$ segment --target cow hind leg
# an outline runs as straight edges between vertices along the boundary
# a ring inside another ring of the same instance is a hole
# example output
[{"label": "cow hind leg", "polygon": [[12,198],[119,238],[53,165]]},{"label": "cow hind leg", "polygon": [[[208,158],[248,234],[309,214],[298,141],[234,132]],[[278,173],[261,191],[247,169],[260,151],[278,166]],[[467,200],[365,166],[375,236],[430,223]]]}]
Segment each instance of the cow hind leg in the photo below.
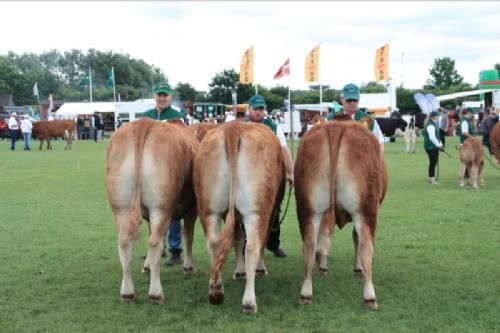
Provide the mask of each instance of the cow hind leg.
[{"label": "cow hind leg", "polygon": [[480,180],[480,186],[484,186],[485,184],[484,177],[483,179],[483,174],[484,160],[481,160],[478,171],[478,175]]},{"label": "cow hind leg", "polygon": [[353,272],[354,270],[354,275],[358,277],[362,277],[363,275],[363,271],[362,267],[361,260],[358,249],[359,249],[359,239],[358,234],[355,229],[354,227],[352,231],[352,236],[354,247],[354,267]]},{"label": "cow hind leg", "polygon": [[161,255],[163,248],[163,242],[170,223],[171,217],[158,210],[150,210],[149,218],[150,222],[149,247],[147,257],[150,267],[150,279],[149,298],[151,303],[156,304],[162,304],[164,301],[164,296],[161,284],[160,273],[160,265]]},{"label": "cow hind leg", "polygon": [[194,237],[194,233],[195,223],[197,217],[197,213],[196,208],[187,214],[184,218],[183,234],[185,247],[184,256],[184,261],[183,270],[185,275],[192,275],[194,272],[194,265],[192,253],[192,249]]},{"label": "cow hind leg", "polygon": [[478,167],[474,164],[473,163],[470,169],[469,176],[470,174],[470,181],[472,182],[472,186],[475,190],[476,189],[478,188],[477,181],[478,171]]},{"label": "cow hind leg", "polygon": [[133,242],[129,237],[127,228],[128,216],[128,210],[115,213],[115,218],[118,228],[118,249],[119,257],[122,267],[122,280],[120,292],[122,302],[127,303],[135,301],[134,285],[133,284],[131,272],[131,263],[133,255]]},{"label": "cow hind leg", "polygon": [[325,213],[322,219],[319,227],[319,231],[317,235],[318,242],[317,243],[317,255],[319,256],[318,265],[318,271],[320,275],[327,276],[327,260],[330,249],[331,243],[332,234],[334,233],[334,225],[331,213]]},{"label": "cow hind leg", "polygon": [[257,308],[255,292],[255,280],[257,264],[261,257],[267,232],[267,223],[263,222],[269,220],[263,217],[265,216],[252,216],[245,219],[245,229],[247,232],[247,241],[245,249],[245,259],[246,281],[245,291],[243,296],[242,303],[244,313],[249,314],[253,314],[257,313]]},{"label": "cow hind leg", "polygon": [[316,242],[318,234],[319,228],[319,217],[315,224],[312,217],[308,217],[299,222],[304,225],[301,227],[303,242],[304,268],[304,279],[301,290],[299,301],[300,304],[312,304],[313,295],[312,280],[312,272],[314,264],[315,259],[316,247]]},{"label": "cow hind leg", "polygon": [[214,271],[214,266],[216,263],[216,258],[221,231],[220,222],[221,219],[219,215],[213,214],[206,216],[201,216],[204,226],[205,234],[207,241],[207,247],[211,264],[211,275],[209,281],[209,300],[210,304],[217,305],[224,303],[224,290],[223,286],[222,275],[220,271]]},{"label": "cow hind leg", "polygon": [[354,220],[357,232],[359,236],[359,243],[358,248],[360,260],[362,266],[364,279],[363,298],[365,308],[376,310],[378,307],[376,300],[375,292],[372,280],[372,263],[374,251],[374,238],[373,240],[374,231],[371,226],[375,227],[375,217],[371,218],[370,223],[367,223],[370,218],[362,217],[363,221],[358,221]]},{"label": "cow hind leg", "polygon": [[245,235],[240,226],[239,223],[236,223],[235,228],[234,246],[235,256],[235,269],[233,275],[233,280],[246,280],[245,263],[244,257],[245,245]]},{"label": "cow hind leg", "polygon": [[464,188],[464,179],[465,175],[466,167],[465,163],[462,162],[461,164],[460,175],[460,187]]}]

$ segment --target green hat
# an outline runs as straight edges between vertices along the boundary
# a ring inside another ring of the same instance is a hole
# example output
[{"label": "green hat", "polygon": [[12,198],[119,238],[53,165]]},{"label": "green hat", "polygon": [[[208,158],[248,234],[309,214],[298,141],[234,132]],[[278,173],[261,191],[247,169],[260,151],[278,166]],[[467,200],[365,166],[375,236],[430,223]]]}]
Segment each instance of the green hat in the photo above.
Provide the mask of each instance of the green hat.
[{"label": "green hat", "polygon": [[432,117],[436,116],[441,115],[441,113],[437,111],[433,111],[430,113],[430,117]]},{"label": "green hat", "polygon": [[253,109],[261,107],[267,108],[267,106],[264,97],[260,95],[255,95],[250,98],[249,103],[250,105]]},{"label": "green hat", "polygon": [[171,88],[169,84],[165,82],[159,82],[154,88],[154,92],[155,94],[164,93],[168,95],[172,94],[172,92]]},{"label": "green hat", "polygon": [[345,85],[342,90],[342,97],[346,100],[352,99],[359,100],[360,96],[360,92],[358,87],[355,85],[351,83],[346,85]]}]

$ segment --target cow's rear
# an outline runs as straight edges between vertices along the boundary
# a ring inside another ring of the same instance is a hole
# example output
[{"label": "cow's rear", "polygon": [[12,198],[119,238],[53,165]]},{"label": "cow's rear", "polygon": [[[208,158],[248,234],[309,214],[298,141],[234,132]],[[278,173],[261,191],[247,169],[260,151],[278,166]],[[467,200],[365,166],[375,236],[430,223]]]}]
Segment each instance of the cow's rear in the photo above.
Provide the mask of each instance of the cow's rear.
[{"label": "cow's rear", "polygon": [[[223,302],[222,269],[234,238],[237,257],[236,276],[246,275],[246,287],[242,302],[245,312],[254,314],[257,310],[254,287],[256,270],[266,270],[260,265],[269,230],[269,226],[275,202],[284,179],[284,167],[281,149],[277,137],[264,125],[234,121],[221,125],[209,132],[201,143],[195,162],[193,175],[198,205],[198,209],[205,233],[212,266],[209,284],[209,299],[212,304],[219,304]],[[243,234],[238,232],[243,228],[246,236],[245,261],[241,258],[244,242]],[[225,218],[225,224],[221,231],[220,221]],[[236,222],[236,215],[241,216],[241,223]]]},{"label": "cow's rear", "polygon": [[461,169],[460,174],[460,187],[464,187],[464,181],[465,171],[467,170],[469,176],[472,183],[472,187],[476,189],[478,188],[477,182],[477,178],[480,177],[480,185],[484,185],[483,173],[484,159],[483,155],[484,151],[483,147],[480,141],[473,137],[468,137],[464,142],[460,150]]},{"label": "cow's rear", "polygon": [[184,218],[184,229],[186,245],[184,269],[188,271],[192,270],[191,248],[194,223],[196,216],[195,200],[191,177],[192,167],[198,144],[194,137],[185,129],[178,126],[154,121],[146,118],[121,127],[111,138],[107,151],[105,181],[108,197],[114,216],[119,237],[118,248],[123,271],[123,278],[121,288],[121,297],[124,302],[135,298],[130,266],[132,255],[133,242],[138,239],[143,218],[149,222],[149,247],[145,267],[150,269],[151,277],[149,297],[153,303],[163,303],[164,297],[160,281],[160,261],[164,237],[172,219]]},{"label": "cow's rear", "polygon": [[491,131],[489,140],[492,152],[495,157],[497,161],[497,165],[500,165],[500,122],[498,122]]},{"label": "cow's rear", "polygon": [[385,194],[387,183],[387,171],[377,140],[366,128],[352,121],[335,121],[316,126],[304,136],[299,148],[295,168],[295,189],[300,230],[304,244],[305,277],[300,297],[300,303],[307,304],[312,303],[312,270],[316,256],[318,261],[320,274],[327,274],[327,257],[333,232],[336,224],[341,228],[349,221],[354,221],[353,237],[355,244],[355,272],[362,272],[365,280],[363,296],[365,306],[372,308],[377,308],[375,293],[372,281],[372,260],[374,248],[374,239],[379,207]]}]

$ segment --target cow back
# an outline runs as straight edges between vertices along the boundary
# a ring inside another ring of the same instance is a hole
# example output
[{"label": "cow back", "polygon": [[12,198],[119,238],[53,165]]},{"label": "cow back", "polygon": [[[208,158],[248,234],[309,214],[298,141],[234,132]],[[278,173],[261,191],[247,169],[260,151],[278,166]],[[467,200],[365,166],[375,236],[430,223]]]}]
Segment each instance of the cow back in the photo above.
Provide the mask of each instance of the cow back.
[{"label": "cow back", "polygon": [[500,163],[500,122],[498,122],[494,127],[491,132],[490,135],[490,143],[492,152],[494,155],[498,163]]},{"label": "cow back", "polygon": [[474,137],[470,136],[464,142],[460,150],[460,159],[462,163],[466,164],[467,168],[473,165],[479,166],[483,160],[483,154],[484,150],[482,144],[480,140]]}]

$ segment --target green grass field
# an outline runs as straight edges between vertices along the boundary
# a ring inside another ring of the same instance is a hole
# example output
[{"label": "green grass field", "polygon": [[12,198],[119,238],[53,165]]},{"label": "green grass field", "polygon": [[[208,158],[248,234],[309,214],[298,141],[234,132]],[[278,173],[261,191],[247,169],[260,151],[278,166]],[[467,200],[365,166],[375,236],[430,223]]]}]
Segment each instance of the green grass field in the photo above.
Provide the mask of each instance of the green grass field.
[{"label": "green grass field", "polygon": [[[117,249],[117,236],[103,186],[105,143],[81,142],[69,152],[63,150],[61,140],[54,142],[54,151],[23,151],[21,140],[14,152],[9,151],[9,141],[0,142],[1,193],[0,210],[0,332],[335,332],[500,332],[500,223],[498,206],[500,202],[500,171],[485,163],[485,186],[477,190],[458,188],[459,161],[440,155],[439,185],[433,186],[427,183],[427,157],[419,140],[416,154],[404,155],[402,138],[395,143],[386,143],[385,156],[389,170],[389,189],[381,210],[377,232],[373,277],[380,309],[376,313],[362,308],[362,283],[352,273],[353,250],[350,225],[334,234],[327,277],[313,276],[314,305],[301,307],[298,302],[303,275],[302,247],[293,197],[282,230],[282,245],[289,255],[284,259],[276,259],[267,251],[266,260],[269,276],[256,280],[256,291],[259,313],[255,316],[243,315],[241,305],[245,282],[231,280],[234,256],[230,256],[224,272],[225,303],[219,307],[208,304],[208,258],[204,236],[200,224],[196,226],[194,255],[197,271],[193,277],[184,277],[181,266],[170,268],[162,266],[162,282],[166,299],[164,305],[154,306],[148,300],[149,277],[141,274],[141,255],[146,253],[146,227],[134,253],[133,272],[137,304],[121,304],[119,294],[121,271]],[[448,138],[450,148],[456,143],[456,138]],[[81,164],[77,171],[77,154]],[[447,149],[456,156],[458,151]]]}]

